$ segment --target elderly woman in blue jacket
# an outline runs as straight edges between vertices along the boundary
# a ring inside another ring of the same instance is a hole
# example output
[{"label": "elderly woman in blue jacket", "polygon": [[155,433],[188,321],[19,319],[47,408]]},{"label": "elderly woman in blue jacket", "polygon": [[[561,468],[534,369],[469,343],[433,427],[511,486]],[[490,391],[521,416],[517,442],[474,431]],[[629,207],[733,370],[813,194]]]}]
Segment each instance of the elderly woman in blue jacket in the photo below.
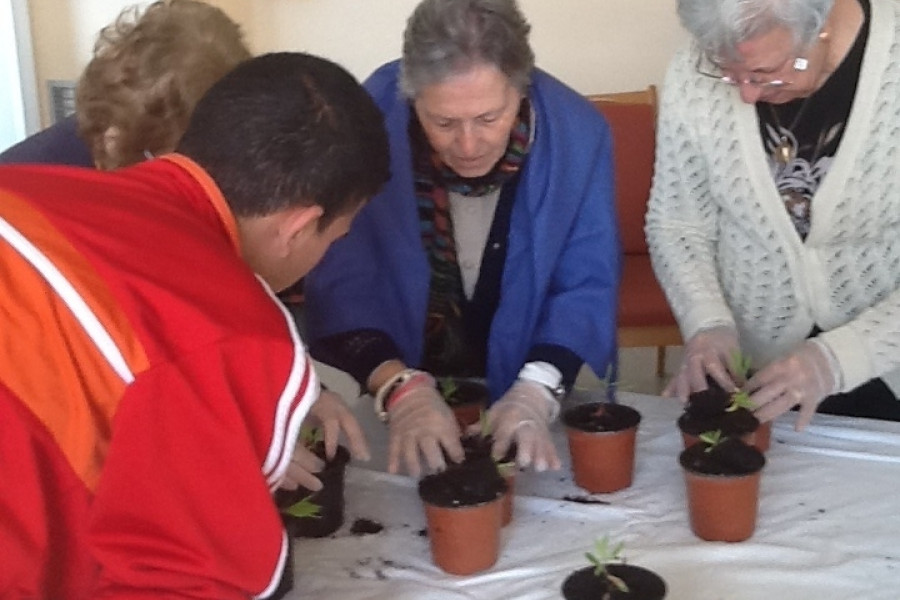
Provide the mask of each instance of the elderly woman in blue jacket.
[{"label": "elderly woman in blue jacket", "polygon": [[616,302],[620,271],[619,243],[614,209],[610,131],[599,113],[580,95],[536,67],[528,39],[529,27],[514,0],[423,0],[408,21],[401,60],[382,66],[365,84],[383,111],[390,137],[392,180],[360,213],[347,237],[337,243],[306,280],[306,318],[312,352],[318,359],[352,374],[375,399],[376,411],[389,425],[388,469],[396,473],[403,462],[412,475],[420,474],[422,459],[432,471],[463,458],[458,425],[435,386],[434,374],[485,378],[493,401],[487,414],[497,457],[515,441],[519,465],[559,469],[559,460],[547,428],[559,411],[559,401],[584,363],[603,374],[615,359]]}]

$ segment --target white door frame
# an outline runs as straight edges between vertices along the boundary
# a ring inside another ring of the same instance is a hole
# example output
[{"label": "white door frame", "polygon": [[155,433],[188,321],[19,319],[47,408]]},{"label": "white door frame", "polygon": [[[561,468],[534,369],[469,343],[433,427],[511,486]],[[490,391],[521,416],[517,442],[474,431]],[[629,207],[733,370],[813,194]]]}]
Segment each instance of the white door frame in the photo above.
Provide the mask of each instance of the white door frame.
[{"label": "white door frame", "polygon": [[[0,104],[11,119],[12,130],[5,132],[6,136],[22,138],[35,132],[40,129],[40,113],[28,9],[28,0],[0,0],[0,76],[2,80],[0,87]],[[0,145],[0,149],[18,140],[13,138]]]}]

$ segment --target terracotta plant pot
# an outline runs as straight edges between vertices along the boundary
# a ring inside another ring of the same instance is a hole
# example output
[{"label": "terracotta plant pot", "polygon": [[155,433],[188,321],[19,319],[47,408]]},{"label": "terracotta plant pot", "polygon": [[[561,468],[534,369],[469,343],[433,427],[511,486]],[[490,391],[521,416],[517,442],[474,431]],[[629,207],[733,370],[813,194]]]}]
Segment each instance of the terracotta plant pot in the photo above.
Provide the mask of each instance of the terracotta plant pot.
[{"label": "terracotta plant pot", "polygon": [[573,572],[567,577],[562,586],[563,597],[567,600],[598,600],[602,599],[615,600],[661,600],[665,597],[667,589],[664,580],[655,573],[647,569],[637,566],[622,564],[611,564],[606,567],[611,574],[622,579],[629,588],[629,592],[622,592],[611,586],[605,578],[595,575],[593,566],[583,568]]},{"label": "terracotta plant pot", "polygon": [[[756,431],[742,435],[740,439],[746,443],[755,447],[763,453],[767,452],[770,447],[770,443],[772,422],[768,421],[760,424]],[[681,431],[683,443],[683,447],[687,448],[699,442],[699,437]]]},{"label": "terracotta plant pot", "polygon": [[485,409],[485,405],[473,403],[467,404],[459,404],[451,405],[451,409],[461,430],[465,431],[466,428],[474,424],[478,423],[481,414]]},{"label": "terracotta plant pot", "polygon": [[564,412],[562,420],[565,426],[572,463],[575,484],[591,493],[607,493],[626,488],[631,485],[633,478],[635,454],[636,434],[641,418],[639,411],[625,405],[602,402],[591,402],[571,407]]},{"label": "terracotta plant pot", "polygon": [[458,575],[467,575],[486,570],[494,565],[499,555],[501,520],[501,497],[494,500],[470,506],[444,507],[425,502],[425,510],[432,557],[435,564],[447,573]]},{"label": "terracotta plant pot", "polygon": [[312,452],[327,462],[322,471],[316,474],[323,484],[323,488],[315,493],[303,487],[299,487],[295,490],[278,490],[275,495],[276,504],[282,510],[313,494],[310,500],[321,508],[318,517],[299,518],[289,515],[281,514],[290,536],[315,538],[328,536],[340,528],[344,521],[344,480],[346,464],[350,461],[349,451],[343,446],[338,446],[335,456],[331,461],[325,460],[325,451],[323,442],[318,442]]},{"label": "terracotta plant pot", "polygon": [[677,425],[681,431],[684,449],[699,442],[699,435],[704,432],[718,430],[726,437],[740,437],[746,444],[755,444],[755,433],[760,426],[759,421],[748,408],[740,407],[732,411],[726,410],[731,403],[731,396],[714,380],[707,376],[708,390],[692,393],[689,397],[683,413],[677,420]]},{"label": "terracotta plant pot", "polygon": [[[501,460],[495,462],[496,468],[505,482],[507,487],[502,499],[502,525],[506,527],[511,521],[513,512],[515,481],[517,470],[516,462],[517,448],[514,441],[507,452]],[[486,464],[491,459],[492,453],[493,437],[489,435],[484,437],[478,434],[468,434],[461,437],[460,441],[464,451],[466,463]]]},{"label": "terracotta plant pot", "polygon": [[450,464],[445,471],[428,476],[419,481],[418,492],[424,504],[432,557],[436,565],[446,572],[458,575],[467,575],[488,569],[496,562],[499,552],[502,511],[502,499],[507,490],[505,482],[498,472],[493,460],[489,456],[485,459],[480,457],[460,464]]},{"label": "terracotta plant pot", "polygon": [[481,414],[487,407],[490,397],[488,389],[483,383],[466,379],[447,377],[440,377],[439,384],[442,395],[454,414],[461,429],[465,431],[467,427],[478,422]]},{"label": "terracotta plant pot", "polygon": [[506,454],[497,464],[498,469],[501,476],[506,484],[506,491],[502,499],[502,508],[501,512],[502,516],[501,523],[504,527],[512,521],[515,493],[515,482],[518,469],[516,464],[517,448],[514,442]]},{"label": "terracotta plant pot", "polygon": [[506,485],[506,491],[501,500],[501,526],[504,527],[508,525],[512,521],[514,501],[515,485],[515,474],[514,473],[503,476],[503,478]]},{"label": "terracotta plant pot", "polygon": [[760,424],[754,435],[753,441],[751,443],[759,450],[764,453],[770,448],[772,421],[768,421]]},{"label": "terracotta plant pot", "polygon": [[701,539],[712,541],[739,542],[750,538],[755,530],[759,499],[759,485],[765,458],[761,451],[736,438],[728,438],[707,452],[709,446],[704,443],[698,443],[682,451],[679,461],[684,470],[691,530]]}]

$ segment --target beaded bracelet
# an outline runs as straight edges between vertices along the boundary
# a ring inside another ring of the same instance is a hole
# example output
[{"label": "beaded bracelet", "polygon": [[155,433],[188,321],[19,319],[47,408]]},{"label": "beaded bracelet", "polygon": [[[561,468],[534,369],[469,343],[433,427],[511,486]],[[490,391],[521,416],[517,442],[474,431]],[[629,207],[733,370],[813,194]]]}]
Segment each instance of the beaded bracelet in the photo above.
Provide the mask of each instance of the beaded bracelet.
[{"label": "beaded bracelet", "polygon": [[376,414],[380,420],[387,421],[388,416],[387,411],[390,405],[396,400],[395,395],[401,388],[414,381],[419,381],[423,376],[431,380],[432,384],[434,380],[428,373],[417,369],[407,368],[395,374],[379,387],[375,395],[374,402],[374,406]]}]

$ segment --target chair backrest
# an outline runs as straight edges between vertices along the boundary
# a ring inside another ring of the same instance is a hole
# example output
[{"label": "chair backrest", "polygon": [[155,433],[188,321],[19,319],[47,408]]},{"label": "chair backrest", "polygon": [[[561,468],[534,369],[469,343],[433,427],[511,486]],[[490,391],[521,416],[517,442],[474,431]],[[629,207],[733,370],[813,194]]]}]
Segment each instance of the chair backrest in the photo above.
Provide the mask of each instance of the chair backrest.
[{"label": "chair backrest", "polygon": [[603,113],[612,130],[614,149],[614,164],[617,208],[623,249],[626,254],[648,254],[644,228],[644,223],[653,172],[655,148],[655,132],[657,101],[656,87],[651,85],[644,90],[587,96],[597,109]]}]

